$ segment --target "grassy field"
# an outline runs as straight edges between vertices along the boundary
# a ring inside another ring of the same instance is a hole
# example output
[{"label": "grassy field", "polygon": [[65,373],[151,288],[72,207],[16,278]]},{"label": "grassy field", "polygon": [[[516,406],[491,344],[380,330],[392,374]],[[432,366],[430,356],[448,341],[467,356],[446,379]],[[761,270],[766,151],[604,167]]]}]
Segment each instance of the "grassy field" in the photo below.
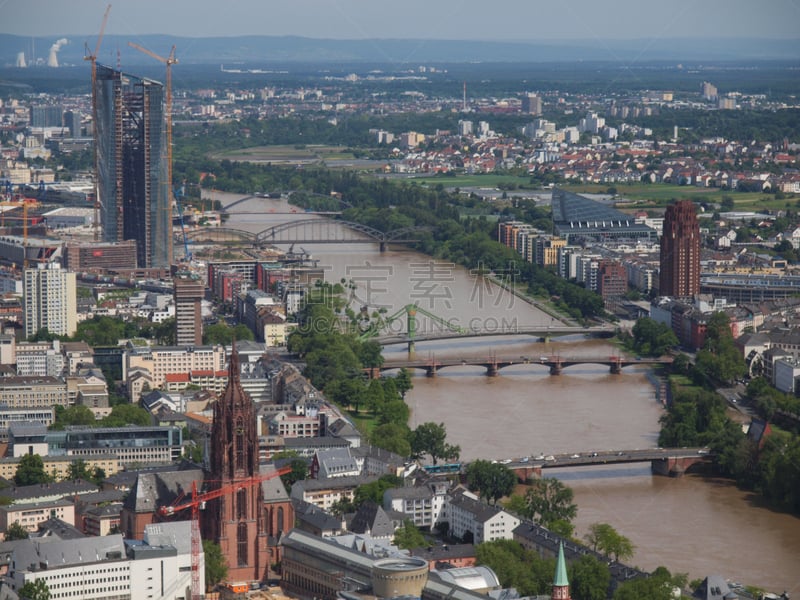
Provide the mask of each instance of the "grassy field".
[{"label": "grassy field", "polygon": [[[714,188],[703,188],[665,184],[654,184],[635,183],[616,185],[617,194],[624,200],[633,201],[627,207],[655,208],[665,206],[674,200],[689,199],[699,203],[721,204],[723,196],[728,196],[734,201],[734,209],[738,211],[751,211],[778,210],[791,208],[796,210],[800,205],[800,198],[775,199],[774,195],[757,192],[739,192]],[[494,174],[484,175],[461,175],[453,177],[429,176],[412,177],[412,181],[424,183],[430,186],[440,184],[449,189],[469,187],[496,188],[503,184],[527,185],[527,178],[517,176]],[[607,184],[571,184],[559,186],[563,189],[580,194],[606,194],[611,186]],[[536,190],[543,193],[548,190]]]},{"label": "grassy field", "polygon": [[232,160],[257,162],[288,163],[304,163],[329,159],[352,159],[353,155],[336,146],[312,145],[305,146],[295,145],[285,145],[281,146],[264,146],[234,150],[214,154],[213,158],[219,160],[227,159]]}]

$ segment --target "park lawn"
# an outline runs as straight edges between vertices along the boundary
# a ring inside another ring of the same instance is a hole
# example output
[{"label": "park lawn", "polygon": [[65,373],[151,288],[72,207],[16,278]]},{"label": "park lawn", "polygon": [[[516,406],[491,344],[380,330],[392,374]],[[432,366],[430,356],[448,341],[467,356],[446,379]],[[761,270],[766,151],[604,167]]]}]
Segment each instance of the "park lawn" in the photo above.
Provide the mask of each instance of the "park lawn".
[{"label": "park lawn", "polygon": [[279,162],[303,161],[316,160],[323,158],[336,159],[346,159],[353,158],[352,153],[344,151],[342,147],[335,146],[315,145],[277,145],[273,146],[260,146],[215,153],[214,158],[219,159],[268,162],[270,161]]},{"label": "park lawn", "polygon": [[[430,185],[441,184],[444,188],[449,189],[460,187],[475,187],[496,188],[501,184],[512,184],[522,187],[529,187],[528,176],[507,175],[501,174],[476,174],[470,175],[458,174],[454,176],[421,175],[410,177],[409,180],[424,183]],[[534,189],[532,185],[529,189]]]},{"label": "park lawn", "polygon": [[378,425],[374,414],[361,410],[357,412],[351,409],[346,411],[355,426],[360,432],[368,438],[372,430]]},{"label": "park lawn", "polygon": [[[669,184],[652,184],[634,183],[632,184],[618,184],[614,186],[618,194],[621,198],[658,206],[664,206],[673,200],[690,199],[696,202],[703,202],[721,204],[723,196],[729,196],[734,201],[734,209],[738,211],[761,210],[769,208],[784,208],[787,200],[775,200],[773,195],[759,192],[740,192],[715,188],[703,188],[692,186],[684,186]],[[608,193],[609,185],[605,184],[576,184],[560,186],[564,189],[577,193]]]}]

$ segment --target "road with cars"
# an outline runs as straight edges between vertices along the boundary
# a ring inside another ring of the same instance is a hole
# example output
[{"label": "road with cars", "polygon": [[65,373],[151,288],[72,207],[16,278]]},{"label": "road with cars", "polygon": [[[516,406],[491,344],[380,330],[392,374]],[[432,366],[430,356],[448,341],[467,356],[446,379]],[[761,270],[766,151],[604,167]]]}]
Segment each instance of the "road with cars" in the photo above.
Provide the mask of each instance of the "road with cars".
[{"label": "road with cars", "polygon": [[694,447],[692,448],[662,448],[596,451],[577,453],[551,454],[540,454],[531,456],[512,458],[495,461],[512,469],[529,466],[545,468],[558,468],[605,464],[615,464],[645,462],[668,458],[685,458],[710,455],[710,449],[706,447]]}]

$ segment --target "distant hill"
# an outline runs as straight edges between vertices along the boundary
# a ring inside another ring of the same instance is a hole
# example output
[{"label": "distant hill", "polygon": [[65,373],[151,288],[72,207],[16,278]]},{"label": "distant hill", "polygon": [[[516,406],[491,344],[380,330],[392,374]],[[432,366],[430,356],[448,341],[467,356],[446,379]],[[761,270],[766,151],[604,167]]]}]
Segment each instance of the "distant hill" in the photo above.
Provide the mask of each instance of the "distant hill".
[{"label": "distant hill", "polygon": [[[152,64],[152,59],[127,46],[129,41],[133,41],[161,55],[167,55],[173,43],[177,48],[176,54],[182,64],[279,65],[283,63],[376,63],[415,66],[435,63],[604,61],[639,64],[650,61],[695,61],[792,60],[800,59],[800,40],[750,39],[674,39],[604,40],[582,39],[558,41],[478,41],[386,39],[344,40],[316,39],[292,36],[247,36],[227,38],[188,38],[163,35],[148,35],[133,37],[106,35],[103,40],[99,60],[107,64],[116,64],[118,49],[126,66]],[[77,65],[83,63],[84,49],[87,42],[94,49],[96,37],[69,35],[33,38],[0,33],[0,68],[14,66],[19,52],[24,52],[27,62],[33,56],[47,62],[50,47],[59,39],[64,38],[69,41],[61,47],[57,55],[60,65]]]}]

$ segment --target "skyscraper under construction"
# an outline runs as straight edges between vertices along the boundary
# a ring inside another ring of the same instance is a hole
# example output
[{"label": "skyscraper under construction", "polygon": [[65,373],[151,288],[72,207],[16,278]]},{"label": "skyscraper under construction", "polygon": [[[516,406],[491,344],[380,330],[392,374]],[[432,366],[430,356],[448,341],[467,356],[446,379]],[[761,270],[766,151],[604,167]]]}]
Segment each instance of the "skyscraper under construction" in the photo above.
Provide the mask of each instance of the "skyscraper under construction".
[{"label": "skyscraper under construction", "polygon": [[164,105],[164,87],[160,82],[135,76],[98,63],[96,80],[97,116],[98,186],[103,240],[113,242],[135,239],[138,268],[168,267],[172,261],[171,214],[171,194],[169,190]]}]

